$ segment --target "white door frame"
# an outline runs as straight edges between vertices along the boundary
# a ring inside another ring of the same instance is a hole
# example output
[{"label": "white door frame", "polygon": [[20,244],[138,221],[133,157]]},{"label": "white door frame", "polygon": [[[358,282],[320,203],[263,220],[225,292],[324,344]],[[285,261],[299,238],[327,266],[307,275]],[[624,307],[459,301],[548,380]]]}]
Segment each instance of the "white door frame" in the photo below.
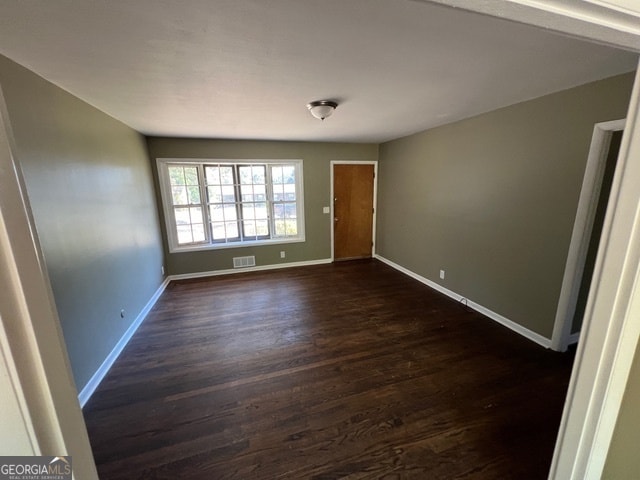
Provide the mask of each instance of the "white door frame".
[{"label": "white door frame", "polygon": [[[571,330],[581,284],[599,199],[612,136],[615,131],[623,130],[625,126],[625,119],[599,123],[594,126],[590,148],[569,249],[565,269],[556,315],[551,343],[551,348],[557,351],[565,351],[571,342]],[[616,193],[612,190],[608,198],[613,199]]]},{"label": "white door frame", "polygon": [[550,480],[570,480],[599,479],[603,471],[640,333],[640,286],[638,275],[640,271],[640,146],[640,68],[637,72],[611,192],[609,207],[605,219],[581,334],[550,474]]},{"label": "white door frame", "polygon": [[373,205],[374,211],[373,215],[372,236],[372,246],[371,253],[372,259],[375,255],[376,224],[377,214],[377,195],[378,173],[378,161],[361,161],[335,160],[330,162],[330,216],[331,227],[330,231],[331,239],[331,260],[335,261],[334,250],[334,226],[335,222],[334,201],[334,165],[347,164],[356,164],[372,165],[374,166]]},{"label": "white door frame", "polygon": [[0,377],[0,386],[5,394],[12,393],[12,403],[21,413],[21,420],[14,419],[12,426],[20,431],[0,430],[1,443],[6,444],[14,438],[27,438],[29,442],[9,443],[13,455],[44,455],[73,456],[73,478],[93,480],[98,478],[92,452],[74,384],[49,281],[19,165],[14,159],[12,135],[3,95],[0,87],[0,353],[8,377]]}]

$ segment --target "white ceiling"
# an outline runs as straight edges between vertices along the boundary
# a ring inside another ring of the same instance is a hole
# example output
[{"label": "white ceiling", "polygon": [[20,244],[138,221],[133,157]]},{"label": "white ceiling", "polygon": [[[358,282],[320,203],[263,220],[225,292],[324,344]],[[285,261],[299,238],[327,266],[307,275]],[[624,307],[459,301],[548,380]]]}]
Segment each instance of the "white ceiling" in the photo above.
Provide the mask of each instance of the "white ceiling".
[{"label": "white ceiling", "polygon": [[[374,142],[381,142],[584,83],[635,69],[638,55],[557,35],[540,29],[420,1],[402,0],[55,0],[0,0],[0,52],[144,134],[195,137]],[[333,116],[322,122],[309,115],[305,103],[321,99],[333,99],[341,103]]]}]

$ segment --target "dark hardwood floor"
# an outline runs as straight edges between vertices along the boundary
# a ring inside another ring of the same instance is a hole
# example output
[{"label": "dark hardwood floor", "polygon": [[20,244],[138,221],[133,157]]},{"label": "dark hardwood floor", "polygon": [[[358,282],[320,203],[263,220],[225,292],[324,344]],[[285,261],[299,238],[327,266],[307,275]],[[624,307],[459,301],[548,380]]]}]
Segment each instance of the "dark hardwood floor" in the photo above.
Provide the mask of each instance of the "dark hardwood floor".
[{"label": "dark hardwood floor", "polygon": [[546,479],[574,356],[546,350],[473,311],[377,261],[372,260],[172,282],[83,411],[101,479],[501,479]]}]

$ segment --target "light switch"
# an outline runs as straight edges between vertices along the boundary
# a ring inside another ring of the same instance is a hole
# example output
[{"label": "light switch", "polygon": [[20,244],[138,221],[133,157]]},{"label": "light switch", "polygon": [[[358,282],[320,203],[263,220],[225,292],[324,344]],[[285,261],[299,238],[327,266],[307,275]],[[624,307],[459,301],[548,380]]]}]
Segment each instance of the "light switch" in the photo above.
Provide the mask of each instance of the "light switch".
[{"label": "light switch", "polygon": [[329,206],[325,206],[324,208],[323,206],[323,213],[325,214],[329,214],[330,212],[330,208]]}]

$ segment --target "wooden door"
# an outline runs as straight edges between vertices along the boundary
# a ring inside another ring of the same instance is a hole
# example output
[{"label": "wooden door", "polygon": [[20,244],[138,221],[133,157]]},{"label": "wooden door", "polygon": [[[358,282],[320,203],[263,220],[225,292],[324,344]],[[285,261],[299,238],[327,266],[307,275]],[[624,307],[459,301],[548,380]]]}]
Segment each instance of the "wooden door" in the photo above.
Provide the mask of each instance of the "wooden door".
[{"label": "wooden door", "polygon": [[375,172],[373,164],[334,164],[333,168],[334,214],[334,260],[344,260],[371,257],[373,244],[373,222],[374,208],[373,204],[374,190],[374,178]]}]

